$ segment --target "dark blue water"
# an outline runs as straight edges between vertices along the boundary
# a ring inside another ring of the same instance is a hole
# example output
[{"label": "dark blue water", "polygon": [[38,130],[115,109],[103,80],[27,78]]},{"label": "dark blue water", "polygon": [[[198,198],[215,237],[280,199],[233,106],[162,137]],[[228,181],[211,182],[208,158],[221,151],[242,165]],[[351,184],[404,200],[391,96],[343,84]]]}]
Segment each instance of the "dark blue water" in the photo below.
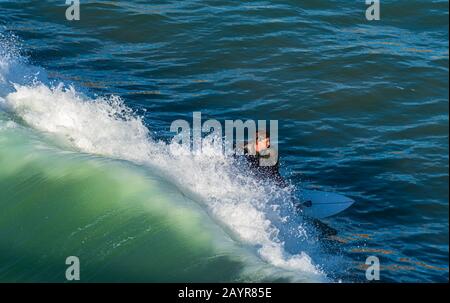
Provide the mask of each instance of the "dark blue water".
[{"label": "dark blue water", "polygon": [[16,37],[14,48],[33,65],[44,68],[51,79],[74,84],[77,89],[91,95],[109,96],[113,94],[122,97],[127,106],[138,112],[157,138],[168,139],[170,122],[181,118],[190,120],[194,111],[201,111],[205,119],[275,119],[279,121],[281,172],[297,186],[337,192],[353,198],[358,202],[349,210],[323,222],[339,231],[333,238],[320,244],[326,252],[343,259],[339,266],[325,268],[333,281],[365,281],[365,261],[368,256],[378,256],[381,263],[381,280],[388,282],[448,282],[449,243],[448,224],[448,81],[448,0],[381,1],[381,21],[366,21],[364,1],[331,1],[327,0],[287,1],[150,1],[81,1],[81,21],[66,21],[64,1],[0,1],[0,26],[2,34]]}]

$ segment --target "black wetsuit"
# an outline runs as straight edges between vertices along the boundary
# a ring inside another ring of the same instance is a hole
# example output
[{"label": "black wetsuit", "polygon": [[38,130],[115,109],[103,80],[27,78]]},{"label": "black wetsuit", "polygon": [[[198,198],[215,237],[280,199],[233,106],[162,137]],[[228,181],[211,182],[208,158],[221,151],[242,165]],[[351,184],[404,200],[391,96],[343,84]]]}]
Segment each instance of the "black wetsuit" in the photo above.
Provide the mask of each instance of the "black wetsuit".
[{"label": "black wetsuit", "polygon": [[277,159],[275,164],[266,166],[262,165],[260,161],[264,156],[257,153],[255,155],[249,154],[248,148],[244,147],[244,154],[249,166],[250,170],[254,172],[257,177],[264,179],[270,179],[274,181],[281,186],[286,186],[287,184],[286,182],[279,172],[279,160]]}]

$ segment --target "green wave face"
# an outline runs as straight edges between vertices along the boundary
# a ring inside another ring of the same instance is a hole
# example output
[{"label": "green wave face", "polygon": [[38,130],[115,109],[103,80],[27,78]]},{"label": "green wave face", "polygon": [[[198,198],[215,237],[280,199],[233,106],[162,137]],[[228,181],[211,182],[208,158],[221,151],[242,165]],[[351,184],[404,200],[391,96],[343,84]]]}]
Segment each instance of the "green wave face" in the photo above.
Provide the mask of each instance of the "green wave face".
[{"label": "green wave face", "polygon": [[48,148],[26,130],[12,122],[0,126],[0,281],[51,282],[65,281],[66,261],[67,256],[76,256],[80,259],[81,281],[144,281],[148,282],[203,281],[250,281],[266,280],[267,267],[234,243],[204,212],[199,206],[181,195],[171,186],[155,175],[126,163]]}]

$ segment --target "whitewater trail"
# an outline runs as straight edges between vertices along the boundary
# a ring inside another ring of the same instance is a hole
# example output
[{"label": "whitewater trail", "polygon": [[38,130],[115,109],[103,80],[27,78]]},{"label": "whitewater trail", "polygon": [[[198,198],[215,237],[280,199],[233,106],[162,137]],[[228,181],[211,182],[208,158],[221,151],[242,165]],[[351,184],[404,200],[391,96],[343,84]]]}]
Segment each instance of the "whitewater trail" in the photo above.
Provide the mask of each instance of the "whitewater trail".
[{"label": "whitewater trail", "polygon": [[[238,168],[235,158],[224,156],[219,146],[214,145],[211,140],[204,140],[202,151],[194,153],[175,143],[167,143],[153,139],[143,120],[124,104],[123,100],[118,96],[102,97],[93,99],[78,91],[72,86],[67,87],[63,84],[51,85],[44,70],[27,64],[23,58],[3,55],[0,51],[0,108],[15,115],[29,126],[41,132],[49,133],[70,148],[83,152],[128,161],[158,171],[166,177],[184,193],[197,201],[238,240],[249,247],[253,247],[261,259],[277,267],[287,270],[313,274],[322,279],[326,276],[322,270],[302,248],[312,243],[308,239],[308,234],[288,202],[292,188],[282,189],[268,182],[259,182]],[[285,243],[290,243],[292,248],[287,251]]]}]

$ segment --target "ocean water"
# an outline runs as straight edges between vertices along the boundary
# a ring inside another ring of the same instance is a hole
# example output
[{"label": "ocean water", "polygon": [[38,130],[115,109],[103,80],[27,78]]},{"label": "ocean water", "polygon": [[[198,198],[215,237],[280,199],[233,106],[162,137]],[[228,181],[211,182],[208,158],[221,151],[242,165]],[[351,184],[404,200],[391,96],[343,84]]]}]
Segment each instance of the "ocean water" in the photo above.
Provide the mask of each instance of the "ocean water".
[{"label": "ocean water", "polygon": [[[381,21],[366,21],[364,1],[325,0],[285,1],[81,1],[81,21],[66,21],[64,1],[0,1],[0,281],[65,281],[65,259],[71,255],[81,258],[81,281],[234,281],[365,282],[366,257],[377,256],[381,263],[380,279],[385,282],[448,282],[449,245],[448,220],[448,81],[448,1],[428,0],[381,1]],[[177,119],[191,120],[194,111],[200,111],[205,119],[278,119],[281,172],[292,185],[284,190],[269,182],[255,181],[235,159],[223,155],[213,141],[205,141],[202,151],[194,153],[171,142],[170,123]],[[303,188],[323,190],[347,195],[357,201],[349,210],[321,221],[338,232],[328,237],[294,211],[288,202],[291,193]]]}]

